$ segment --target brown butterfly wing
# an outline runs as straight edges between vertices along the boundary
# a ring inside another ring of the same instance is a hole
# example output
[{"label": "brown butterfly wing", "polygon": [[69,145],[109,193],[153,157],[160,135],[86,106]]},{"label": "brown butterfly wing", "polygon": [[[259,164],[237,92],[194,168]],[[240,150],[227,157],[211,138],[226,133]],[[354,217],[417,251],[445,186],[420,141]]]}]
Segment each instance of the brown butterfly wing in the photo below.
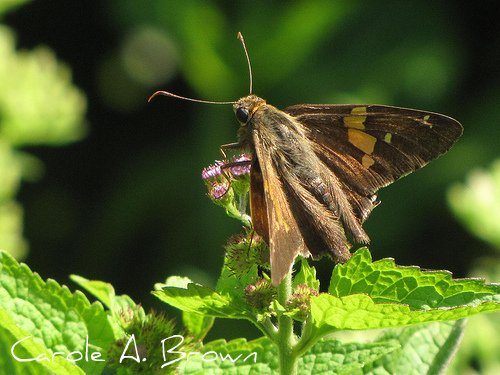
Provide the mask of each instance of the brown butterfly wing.
[{"label": "brown butterfly wing", "polygon": [[257,158],[253,158],[253,161],[250,173],[251,174],[250,183],[251,183],[250,190],[251,191],[250,198],[250,208],[252,220],[253,230],[262,237],[267,244],[269,244],[269,227],[267,209],[263,178],[261,169]]},{"label": "brown butterfly wing", "polygon": [[252,166],[251,185],[251,211],[254,228],[258,234],[262,236],[269,245],[270,251],[271,276],[273,285],[278,285],[289,271],[298,255],[308,256],[309,254],[297,222],[291,210],[290,204],[271,157],[271,150],[262,139],[259,132],[255,131],[253,137],[257,159]]},{"label": "brown butterfly wing", "polygon": [[316,154],[339,179],[358,219],[363,222],[377,204],[375,194],[378,189],[413,171],[422,167],[431,160],[446,152],[462,134],[463,129],[459,122],[447,116],[429,112],[381,105],[312,105],[305,104],[288,107],[284,111],[295,117],[308,131],[308,137],[313,143]]}]

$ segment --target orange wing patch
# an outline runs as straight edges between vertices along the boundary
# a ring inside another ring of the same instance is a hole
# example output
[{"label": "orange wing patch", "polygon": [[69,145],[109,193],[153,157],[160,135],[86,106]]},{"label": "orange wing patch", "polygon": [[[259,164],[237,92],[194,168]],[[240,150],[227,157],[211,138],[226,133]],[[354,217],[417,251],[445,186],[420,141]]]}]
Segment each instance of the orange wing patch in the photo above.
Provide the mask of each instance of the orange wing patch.
[{"label": "orange wing patch", "polygon": [[357,148],[362,151],[369,155],[373,153],[375,145],[377,139],[373,136],[362,131],[357,129],[353,129],[349,128],[348,131],[348,141]]},{"label": "orange wing patch", "polygon": [[356,107],[351,110],[351,112],[352,116],[346,116],[343,118],[344,126],[348,128],[355,129],[364,130],[365,128],[364,122],[366,121],[367,115],[367,108],[365,107]]},{"label": "orange wing patch", "polygon": [[373,158],[366,154],[364,155],[363,156],[361,161],[363,166],[363,167],[367,168],[367,169],[371,167],[375,162]]}]

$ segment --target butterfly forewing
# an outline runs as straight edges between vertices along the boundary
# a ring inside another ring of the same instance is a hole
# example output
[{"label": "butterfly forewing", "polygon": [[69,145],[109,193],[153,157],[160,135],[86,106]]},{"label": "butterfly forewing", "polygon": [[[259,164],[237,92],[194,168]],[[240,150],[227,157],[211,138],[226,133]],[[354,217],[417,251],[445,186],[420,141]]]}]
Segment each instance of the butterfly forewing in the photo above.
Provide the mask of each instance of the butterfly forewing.
[{"label": "butterfly forewing", "polygon": [[318,156],[342,182],[345,192],[359,219],[364,221],[376,203],[374,194],[378,189],[423,166],[449,149],[462,133],[462,127],[455,119],[435,113],[380,105],[306,105],[289,106],[285,111],[296,118],[308,131],[308,135]]},{"label": "butterfly forewing", "polygon": [[301,253],[304,257],[309,255],[296,220],[292,213],[289,201],[285,194],[283,186],[270,157],[266,157],[269,153],[267,142],[262,141],[260,132],[254,132],[255,140],[255,150],[258,164],[254,164],[252,168],[251,199],[252,218],[256,232],[264,238],[269,246],[270,252],[271,275],[273,284],[277,285],[289,271],[296,257]]}]

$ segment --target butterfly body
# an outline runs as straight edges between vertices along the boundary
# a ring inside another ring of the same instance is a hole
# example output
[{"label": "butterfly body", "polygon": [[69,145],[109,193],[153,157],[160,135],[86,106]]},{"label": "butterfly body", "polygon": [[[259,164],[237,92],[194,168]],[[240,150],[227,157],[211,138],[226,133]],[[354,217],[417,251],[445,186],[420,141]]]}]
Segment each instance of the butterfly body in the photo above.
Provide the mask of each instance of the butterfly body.
[{"label": "butterfly body", "polygon": [[251,150],[254,156],[251,177],[251,210],[254,229],[269,244],[271,255],[271,274],[273,283],[278,284],[287,273],[298,255],[318,257],[328,253],[335,262],[345,262],[350,256],[350,241],[357,243],[366,243],[370,240],[361,226],[377,203],[376,190],[422,166],[448,149],[462,133],[462,126],[451,118],[437,114],[388,106],[360,105],[300,105],[289,107],[281,111],[253,94],[236,101],[234,105],[236,116],[241,124],[238,144]]}]

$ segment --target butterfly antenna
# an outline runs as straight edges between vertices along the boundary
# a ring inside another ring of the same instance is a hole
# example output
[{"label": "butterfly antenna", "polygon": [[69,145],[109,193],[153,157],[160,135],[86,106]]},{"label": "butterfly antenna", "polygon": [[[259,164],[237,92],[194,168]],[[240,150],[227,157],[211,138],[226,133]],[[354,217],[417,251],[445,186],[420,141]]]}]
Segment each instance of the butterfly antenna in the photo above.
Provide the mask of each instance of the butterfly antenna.
[{"label": "butterfly antenna", "polygon": [[242,34],[240,33],[242,32],[238,32],[237,37],[240,41],[242,44],[245,54],[247,61],[249,72],[249,81],[250,85],[249,94],[252,94],[253,86],[253,78],[251,65],[249,56],[247,48]]},{"label": "butterfly antenna", "polygon": [[149,102],[154,98],[157,96],[166,96],[194,102],[209,104],[235,104],[235,102],[233,101],[221,101],[223,102],[215,101],[209,101],[185,97],[178,95],[165,91],[157,91],[151,95],[148,99],[148,103]]}]

